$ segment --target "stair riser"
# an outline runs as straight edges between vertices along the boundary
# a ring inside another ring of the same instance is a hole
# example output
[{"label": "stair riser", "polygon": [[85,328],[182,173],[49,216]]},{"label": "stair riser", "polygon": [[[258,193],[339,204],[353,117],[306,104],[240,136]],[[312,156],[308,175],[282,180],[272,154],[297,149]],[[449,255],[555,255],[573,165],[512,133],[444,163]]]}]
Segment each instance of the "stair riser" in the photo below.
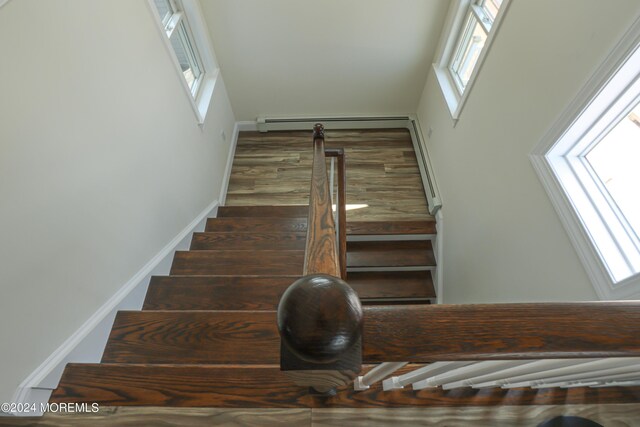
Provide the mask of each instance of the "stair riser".
[{"label": "stair riser", "polygon": [[190,250],[304,250],[306,241],[306,233],[194,233],[191,244]]},{"label": "stair riser", "polygon": [[170,277],[154,277],[150,283],[144,305],[142,310],[275,310],[283,293],[300,276],[281,277],[259,277],[255,278],[229,277]]},{"label": "stair riser", "polygon": [[249,233],[292,232],[307,232],[307,218],[293,218],[289,219],[273,218],[214,218],[208,220],[205,229],[206,232],[245,232]]},{"label": "stair riser", "polygon": [[214,251],[200,251],[176,252],[171,270],[171,275],[236,275],[240,274],[247,275],[301,275],[303,270],[304,256],[304,251],[224,251],[216,250]]}]

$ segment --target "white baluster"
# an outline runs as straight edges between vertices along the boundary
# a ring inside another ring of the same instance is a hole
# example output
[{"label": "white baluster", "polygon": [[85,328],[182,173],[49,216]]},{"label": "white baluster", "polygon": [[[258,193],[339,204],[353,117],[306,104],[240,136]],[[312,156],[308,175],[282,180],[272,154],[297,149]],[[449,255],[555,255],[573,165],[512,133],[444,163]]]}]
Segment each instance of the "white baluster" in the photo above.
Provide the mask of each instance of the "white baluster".
[{"label": "white baluster", "polygon": [[457,362],[448,361],[444,362],[435,362],[424,367],[398,377],[392,377],[383,381],[383,390],[399,389],[405,386],[430,377],[436,375],[464,366],[475,363],[471,361],[463,361]]},{"label": "white baluster", "polygon": [[372,369],[363,376],[358,376],[354,382],[354,390],[364,390],[369,389],[371,385],[385,378],[392,373],[408,364],[408,362],[385,362]]}]

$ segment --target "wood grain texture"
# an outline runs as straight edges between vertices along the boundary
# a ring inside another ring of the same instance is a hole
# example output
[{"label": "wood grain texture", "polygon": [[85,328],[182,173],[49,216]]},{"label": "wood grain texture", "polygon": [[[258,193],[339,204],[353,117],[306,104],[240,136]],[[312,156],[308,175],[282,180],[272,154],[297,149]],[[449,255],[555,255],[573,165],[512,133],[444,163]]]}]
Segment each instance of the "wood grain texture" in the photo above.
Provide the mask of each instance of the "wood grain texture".
[{"label": "wood grain texture", "polygon": [[[291,205],[257,206],[222,206],[218,208],[217,215],[218,218],[227,217],[255,217],[259,218],[263,217],[292,218],[306,218],[308,215],[308,204],[303,205]],[[256,173],[257,177],[262,177],[261,173]]]},{"label": "wood grain texture", "polygon": [[206,232],[247,232],[251,233],[272,232],[307,232],[307,218],[261,218],[239,217],[231,218],[208,218],[205,229]]},{"label": "wood grain texture", "polygon": [[468,407],[392,408],[286,408],[244,408],[236,409],[214,408],[138,407],[101,407],[99,414],[64,414],[50,413],[42,417],[0,418],[0,425],[18,427],[85,427],[89,425],[93,427],[157,427],[172,425],[187,427],[208,427],[213,425],[261,427],[279,426],[316,427],[343,426],[386,427],[390,425],[407,425],[419,427],[467,427],[471,425],[478,427],[511,427],[534,426],[560,415],[584,417],[606,426],[625,427],[640,427],[640,404],[607,404],[573,405],[498,406],[492,407],[472,406]]},{"label": "wood grain texture", "polygon": [[309,213],[304,265],[304,275],[319,274],[325,274],[337,277],[341,277],[339,262],[337,251],[336,231],[332,208],[332,203],[326,167],[324,144],[324,135],[322,125],[318,124],[314,127],[313,144],[313,156],[311,182],[309,201]]},{"label": "wood grain texture", "polygon": [[435,266],[435,258],[430,240],[412,240],[410,241],[377,241],[355,242],[348,242],[347,247],[347,263],[348,267],[392,267],[415,266]]},{"label": "wood grain texture", "polygon": [[339,261],[341,277],[344,281],[346,278],[347,265],[346,254],[347,250],[346,231],[346,168],[344,149],[325,149],[325,154],[329,157],[337,157],[337,189],[338,195],[337,199],[338,233]]},{"label": "wood grain texture", "polygon": [[197,233],[193,233],[190,250],[298,250],[305,250],[306,233],[302,232],[259,233],[237,232]]},{"label": "wood grain texture", "polygon": [[481,360],[595,357],[640,356],[640,303],[632,301],[624,302],[612,302],[457,305],[364,307],[364,332],[365,358],[367,362],[408,361],[420,363],[447,360]]},{"label": "wood grain texture", "polygon": [[280,342],[274,312],[260,311],[249,312],[231,311],[120,311],[117,315],[102,358],[102,363],[191,364],[279,364]]},{"label": "wood grain texture", "polygon": [[152,365],[92,364],[69,364],[64,371],[59,388],[54,391],[50,402],[95,402],[107,406],[146,406],[260,408],[266,407],[283,408],[330,408],[449,407],[514,405],[554,405],[632,403],[640,403],[640,387],[629,387],[553,389],[502,389],[498,388],[477,390],[468,388],[445,391],[438,389],[428,389],[417,391],[406,389],[383,392],[378,384],[366,391],[358,392],[348,388],[338,390],[337,396],[321,398],[309,394],[307,388],[294,385],[278,367],[260,366],[248,367]]},{"label": "wood grain texture", "polygon": [[430,271],[406,271],[384,272],[350,272],[348,276],[348,283],[357,293],[361,299],[392,298],[435,298],[436,296]]},{"label": "wood grain texture", "polygon": [[351,221],[347,222],[347,235],[372,235],[425,234],[436,234],[436,224],[435,220],[426,219],[428,220],[413,220],[371,221]]},{"label": "wood grain texture", "polygon": [[281,296],[284,292],[299,276],[294,276],[152,276],[142,310],[276,310]]},{"label": "wood grain texture", "polygon": [[301,250],[264,250],[260,251],[242,250],[204,250],[200,251],[176,251],[171,269],[171,275],[236,275],[240,273],[247,275],[294,275],[302,273],[305,252]]},{"label": "wood grain texture", "polygon": [[170,426],[191,427],[230,426],[241,427],[311,426],[311,409],[246,408],[236,409],[214,408],[138,407],[113,407],[103,406],[97,414],[82,414],[50,413],[38,418],[27,417],[13,418],[5,422],[5,418],[0,417],[0,426],[63,427],[165,427]]},{"label": "wood grain texture", "polygon": [[[368,206],[347,211],[347,221],[386,221],[424,219],[429,216],[417,162],[409,134],[406,129],[382,129],[378,130],[325,130],[326,148],[344,148],[346,158],[347,180],[347,204]],[[270,132],[266,133],[252,132],[240,132],[226,200],[227,205],[238,205],[307,204],[309,195],[308,183],[311,176],[312,154],[309,147],[310,132]]]},{"label": "wood grain texture", "polygon": [[[446,360],[478,360],[626,356],[640,356],[640,318],[634,302],[597,303],[400,306],[364,306],[363,363],[394,361],[428,362]],[[104,355],[104,362],[144,363],[279,363],[279,337],[276,325],[276,313],[267,311],[246,312],[184,311],[146,312],[119,312]]]},{"label": "wood grain texture", "polygon": [[[352,288],[338,277],[326,275],[311,275],[302,277],[289,287],[281,299],[277,313],[277,324],[282,342],[281,353],[281,366],[283,370],[322,370],[323,367],[315,367],[316,364],[322,364],[325,370],[330,369],[327,364],[348,361],[349,370],[358,373],[362,362],[361,348],[362,320],[362,307],[358,298]],[[300,359],[300,363],[296,363],[296,359]]]},{"label": "wood grain texture", "polygon": [[604,426],[631,427],[640,426],[640,404],[606,404],[602,405],[550,405],[516,406],[444,408],[419,408],[337,409],[312,409],[312,426],[322,427],[341,426],[386,427],[392,425],[407,425],[419,427],[489,427],[533,427],[559,416],[577,416],[594,421]]},{"label": "wood grain texture", "polygon": [[295,386],[277,367],[233,367],[173,365],[69,364],[63,374],[60,384],[51,397],[51,402],[82,402],[89,401],[109,406],[149,406],[255,408],[271,407],[276,408],[309,407],[307,389]]}]

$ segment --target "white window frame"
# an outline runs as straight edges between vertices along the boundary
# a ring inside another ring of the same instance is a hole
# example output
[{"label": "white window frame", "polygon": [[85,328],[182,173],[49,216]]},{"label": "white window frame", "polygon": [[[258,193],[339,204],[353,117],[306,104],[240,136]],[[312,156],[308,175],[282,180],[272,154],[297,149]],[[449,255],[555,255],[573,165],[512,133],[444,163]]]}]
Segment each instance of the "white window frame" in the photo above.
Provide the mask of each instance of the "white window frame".
[{"label": "white window frame", "polygon": [[[434,72],[455,125],[460,115],[494,40],[507,10],[511,0],[503,0],[501,7],[492,24],[488,26],[482,19],[483,12],[481,7],[477,5],[478,0],[455,0],[450,7],[440,40],[436,55],[437,60],[433,65]],[[487,38],[469,80],[464,88],[459,85],[451,67],[459,40],[463,37],[466,22],[470,14],[474,14],[487,33]]]},{"label": "white window frame", "polygon": [[[208,29],[204,20],[202,11],[197,0],[170,0],[178,11],[169,23],[163,23],[156,8],[154,0],[148,0],[148,4],[163,41],[173,63],[181,85],[194,112],[199,126],[204,124],[211,101],[216,82],[219,75],[219,69],[209,37]],[[184,22],[186,27],[189,40],[198,52],[203,70],[198,82],[192,91],[185,79],[177,57],[169,39],[172,31],[178,28],[180,22]]]},{"label": "white window frame", "polygon": [[562,222],[591,280],[596,292],[601,299],[640,299],[640,242],[593,169],[585,156],[629,111],[640,98],[640,18],[634,24],[531,153],[530,159]]}]

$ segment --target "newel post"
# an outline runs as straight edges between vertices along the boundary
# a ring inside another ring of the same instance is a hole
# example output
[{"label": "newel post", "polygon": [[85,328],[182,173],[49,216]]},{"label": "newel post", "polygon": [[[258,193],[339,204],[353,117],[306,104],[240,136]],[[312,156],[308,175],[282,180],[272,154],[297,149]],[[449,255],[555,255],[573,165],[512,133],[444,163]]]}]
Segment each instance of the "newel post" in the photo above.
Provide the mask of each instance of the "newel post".
[{"label": "newel post", "polygon": [[310,387],[321,393],[332,393],[336,388],[350,384],[360,371],[362,362],[362,326],[363,312],[358,296],[346,283],[337,277],[321,274],[312,274],[299,279],[290,286],[283,295],[279,304],[277,316],[278,326],[281,337],[281,368],[295,384]]}]

